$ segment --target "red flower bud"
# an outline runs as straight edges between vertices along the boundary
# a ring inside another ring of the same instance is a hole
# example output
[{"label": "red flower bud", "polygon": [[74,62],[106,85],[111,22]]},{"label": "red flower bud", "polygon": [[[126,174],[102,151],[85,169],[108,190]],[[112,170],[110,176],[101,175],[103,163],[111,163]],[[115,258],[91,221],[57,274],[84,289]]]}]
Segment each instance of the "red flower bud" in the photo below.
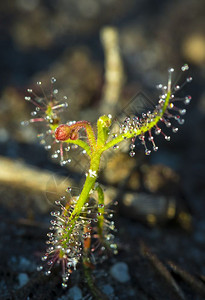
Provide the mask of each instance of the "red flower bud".
[{"label": "red flower bud", "polygon": [[78,139],[78,133],[76,129],[78,128],[73,128],[72,126],[66,125],[63,124],[63,125],[58,126],[55,131],[55,136],[56,140],[63,141],[65,141],[69,139],[74,140]]}]

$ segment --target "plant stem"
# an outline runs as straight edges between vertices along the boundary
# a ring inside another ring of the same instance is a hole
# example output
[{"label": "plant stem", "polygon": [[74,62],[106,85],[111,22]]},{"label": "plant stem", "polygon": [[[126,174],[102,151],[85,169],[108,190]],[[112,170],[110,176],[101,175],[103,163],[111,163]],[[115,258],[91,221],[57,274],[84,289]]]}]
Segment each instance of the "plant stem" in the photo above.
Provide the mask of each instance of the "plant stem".
[{"label": "plant stem", "polygon": [[131,131],[129,131],[122,133],[115,138],[105,144],[102,150],[102,152],[103,152],[116,145],[121,142],[125,139],[130,139],[130,138],[138,136],[144,134],[148,131],[152,129],[160,120],[163,116],[168,106],[171,94],[171,91],[169,91],[164,102],[164,104],[162,108],[159,112],[157,116],[152,120],[149,120],[149,122],[147,122],[142,126],[137,129],[137,128],[130,132]]}]

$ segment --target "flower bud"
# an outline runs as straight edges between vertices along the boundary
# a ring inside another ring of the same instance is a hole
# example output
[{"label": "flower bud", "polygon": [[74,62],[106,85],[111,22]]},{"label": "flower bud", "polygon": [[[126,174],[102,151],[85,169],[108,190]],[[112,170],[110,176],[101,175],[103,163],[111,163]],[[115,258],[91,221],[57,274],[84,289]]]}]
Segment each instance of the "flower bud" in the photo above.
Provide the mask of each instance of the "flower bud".
[{"label": "flower bud", "polygon": [[69,139],[74,140],[78,139],[78,135],[77,128],[73,128],[73,125],[72,127],[68,125],[63,125],[65,124],[58,126],[55,131],[55,136],[56,140],[63,141],[65,141]]}]

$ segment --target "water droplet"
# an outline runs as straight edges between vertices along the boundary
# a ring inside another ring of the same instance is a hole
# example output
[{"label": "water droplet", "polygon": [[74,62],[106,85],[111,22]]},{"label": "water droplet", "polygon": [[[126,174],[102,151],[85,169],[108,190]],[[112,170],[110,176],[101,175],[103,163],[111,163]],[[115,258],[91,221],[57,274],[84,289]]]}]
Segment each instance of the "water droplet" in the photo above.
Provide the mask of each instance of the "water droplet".
[{"label": "water droplet", "polygon": [[53,264],[53,260],[51,260],[47,262],[47,266],[48,264],[49,266]]},{"label": "water droplet", "polygon": [[41,85],[42,83],[43,82],[39,81],[38,80],[37,85]]},{"label": "water droplet", "polygon": [[186,111],[186,109],[182,109],[180,111],[179,109],[179,113],[182,115],[185,115]]},{"label": "water droplet", "polygon": [[62,285],[62,286],[64,289],[67,288],[67,284],[63,282]]},{"label": "water droplet", "polygon": [[157,90],[158,89],[162,89],[163,85],[161,84],[157,84],[159,85],[156,85]]},{"label": "water droplet", "polygon": [[154,146],[153,149],[155,152],[158,151],[158,147],[156,146]]},{"label": "water droplet", "polygon": [[186,80],[188,84],[189,83],[192,81],[192,77],[188,77]]},{"label": "water droplet", "polygon": [[43,266],[41,265],[42,266],[37,266],[37,271],[39,271],[43,270]]},{"label": "water droplet", "polygon": [[170,136],[165,136],[165,139],[168,141],[170,141]]},{"label": "water droplet", "polygon": [[181,68],[181,69],[183,72],[189,70],[189,68],[188,64],[184,64]]},{"label": "water droplet", "polygon": [[61,161],[60,164],[62,166],[64,166],[66,163],[65,159],[64,161]]},{"label": "water droplet", "polygon": [[191,96],[186,96],[184,102],[187,106],[190,102],[192,98]]},{"label": "water droplet", "polygon": [[145,152],[146,155],[150,155],[151,154],[151,150],[146,149]]},{"label": "water droplet", "polygon": [[174,72],[174,68],[169,68],[168,71],[169,73],[173,73]]},{"label": "water droplet", "polygon": [[51,274],[51,271],[49,270],[45,272],[45,275],[48,276]]},{"label": "water droplet", "polygon": [[43,148],[45,148],[45,150],[50,150],[51,149],[51,145],[47,145]]},{"label": "water droplet", "polygon": [[158,128],[155,130],[155,134],[158,135],[161,133],[161,130],[162,129]]},{"label": "water droplet", "polygon": [[56,78],[54,77],[51,78],[51,82],[53,85],[56,81]]},{"label": "water droplet", "polygon": [[21,124],[23,126],[28,126],[29,125],[29,121],[22,121]]},{"label": "water droplet", "polygon": [[26,96],[23,98],[27,101],[30,101],[31,99],[31,97],[30,96]]},{"label": "water droplet", "polygon": [[28,87],[27,91],[28,93],[32,93],[32,89],[29,89]]},{"label": "water droplet", "polygon": [[104,204],[100,204],[99,203],[98,208],[103,208],[104,206]]},{"label": "water droplet", "polygon": [[56,159],[57,157],[58,159],[58,154],[56,153],[51,156],[51,157]]},{"label": "water droplet", "polygon": [[179,90],[180,88],[179,84],[178,86],[177,84],[174,88],[175,91]]},{"label": "water droplet", "polygon": [[31,116],[36,116],[37,114],[37,112],[36,111],[32,111],[31,114]]},{"label": "water droplet", "polygon": [[47,235],[48,237],[52,237],[54,235],[52,234],[54,233],[51,232],[47,233]]},{"label": "water droplet", "polygon": [[58,205],[62,204],[61,203],[60,200],[55,200],[55,204]]},{"label": "water droplet", "polygon": [[119,148],[119,146],[118,145],[114,145],[113,148],[115,150]]},{"label": "water droplet", "polygon": [[53,92],[54,94],[58,94],[58,89],[54,89]]},{"label": "water droplet", "polygon": [[110,248],[113,249],[117,249],[117,245],[115,244],[110,244]]},{"label": "water droplet", "polygon": [[48,255],[45,255],[41,257],[41,259],[42,261],[46,261],[48,257],[46,256]]},{"label": "water droplet", "polygon": [[135,152],[134,151],[130,151],[129,154],[132,158],[133,157],[135,156]]},{"label": "water droplet", "polygon": [[181,125],[183,125],[185,121],[184,119],[178,119],[178,123]]},{"label": "water droplet", "polygon": [[172,130],[175,134],[176,133],[178,132],[178,128],[174,127],[173,126]]}]

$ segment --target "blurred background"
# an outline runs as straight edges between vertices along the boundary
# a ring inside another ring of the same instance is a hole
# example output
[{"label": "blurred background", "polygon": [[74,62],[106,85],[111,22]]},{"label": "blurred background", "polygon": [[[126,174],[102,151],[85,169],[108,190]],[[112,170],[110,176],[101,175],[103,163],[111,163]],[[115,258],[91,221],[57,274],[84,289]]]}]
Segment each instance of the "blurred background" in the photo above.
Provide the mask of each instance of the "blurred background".
[{"label": "blurred background", "polygon": [[[0,293],[2,299],[93,299],[79,269],[71,279],[69,291],[62,291],[58,272],[49,280],[35,271],[43,251],[53,200],[69,185],[77,192],[86,170],[87,162],[78,152],[71,153],[74,163],[67,168],[59,166],[39,142],[36,136],[39,131],[39,125],[20,126],[22,121],[29,120],[32,106],[24,100],[28,87],[39,93],[36,82],[41,81],[46,93],[50,88],[50,77],[55,76],[57,80],[55,86],[59,91],[59,99],[65,94],[68,98],[68,112],[64,114],[65,121],[86,119],[94,123],[101,114],[110,112],[116,118],[129,104],[131,99],[136,93],[146,109],[151,108],[151,102],[159,97],[155,86],[160,83],[166,84],[168,67],[175,67],[176,79],[184,62],[191,66],[188,74],[193,77],[193,82],[182,89],[181,96],[192,95],[192,101],[188,107],[184,125],[179,127],[179,133],[171,135],[171,141],[167,142],[161,136],[155,140],[160,150],[147,157],[138,142],[135,158],[130,158],[126,147],[111,151],[103,158],[101,175],[99,181],[105,186],[107,201],[119,200],[119,207],[115,217],[118,231],[119,254],[94,270],[95,281],[105,299],[205,299],[205,216],[205,153],[205,91],[204,87],[205,71],[205,2],[201,0],[148,1],[136,0],[60,0],[56,1],[24,0],[12,0],[0,3],[0,177]],[[122,261],[125,267],[118,272],[114,267]],[[76,163],[77,154],[81,158],[80,162]]]}]

